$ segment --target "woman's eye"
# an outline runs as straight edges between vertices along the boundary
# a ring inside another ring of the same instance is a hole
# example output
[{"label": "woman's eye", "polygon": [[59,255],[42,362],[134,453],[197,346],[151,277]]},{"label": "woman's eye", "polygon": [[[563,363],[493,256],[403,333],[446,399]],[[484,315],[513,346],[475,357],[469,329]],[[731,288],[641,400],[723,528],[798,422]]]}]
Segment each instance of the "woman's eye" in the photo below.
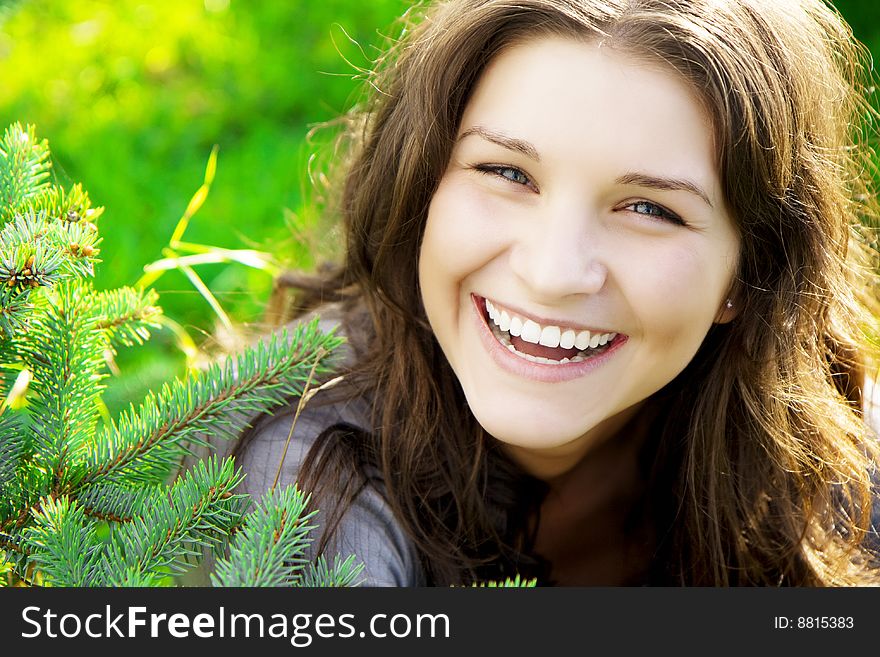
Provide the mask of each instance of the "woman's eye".
[{"label": "woman's eye", "polygon": [[646,201],[637,201],[628,205],[624,208],[632,211],[638,214],[646,215],[668,221],[675,224],[684,225],[685,222],[676,214],[659,205]]},{"label": "woman's eye", "polygon": [[485,174],[500,177],[520,185],[528,186],[532,186],[532,180],[522,171],[515,167],[500,165],[478,165],[473,167],[478,171]]}]

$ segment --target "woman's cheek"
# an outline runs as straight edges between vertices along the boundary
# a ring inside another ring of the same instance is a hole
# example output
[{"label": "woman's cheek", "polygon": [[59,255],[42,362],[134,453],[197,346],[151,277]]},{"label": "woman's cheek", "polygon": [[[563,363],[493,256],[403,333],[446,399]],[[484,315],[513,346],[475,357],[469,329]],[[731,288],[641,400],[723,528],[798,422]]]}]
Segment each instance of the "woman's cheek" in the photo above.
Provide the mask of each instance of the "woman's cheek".
[{"label": "woman's cheek", "polygon": [[468,275],[478,266],[491,259],[502,250],[510,234],[505,228],[505,217],[510,218],[501,201],[491,197],[474,185],[463,184],[452,180],[447,183],[441,183],[431,203],[423,246],[423,257],[430,252],[433,258],[442,258],[444,268],[449,274]]},{"label": "woman's cheek", "polygon": [[652,324],[655,330],[664,330],[673,333],[686,329],[696,329],[704,325],[707,329],[717,311],[716,299],[723,294],[721,282],[697,249],[685,247],[660,248],[656,246],[630,261],[641,263],[630,279],[630,292],[624,295],[644,324]]}]

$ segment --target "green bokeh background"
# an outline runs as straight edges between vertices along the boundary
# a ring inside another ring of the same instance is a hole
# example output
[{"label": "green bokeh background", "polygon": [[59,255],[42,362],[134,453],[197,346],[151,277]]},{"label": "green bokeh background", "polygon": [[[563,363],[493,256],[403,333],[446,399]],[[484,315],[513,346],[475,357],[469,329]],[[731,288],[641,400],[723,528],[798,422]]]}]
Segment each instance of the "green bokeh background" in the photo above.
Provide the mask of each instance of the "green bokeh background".
[{"label": "green bokeh background", "polygon": [[[394,20],[411,4],[403,0],[264,0],[27,0],[0,2],[0,124],[33,123],[52,146],[57,180],[66,185],[80,181],[96,205],[107,208],[100,222],[103,262],[97,272],[97,287],[106,288],[135,283],[145,263],[158,259],[194,191],[200,186],[211,146],[220,145],[217,175],[208,199],[189,226],[185,239],[228,248],[256,248],[271,251],[290,264],[308,265],[307,249],[289,235],[289,218],[309,216],[310,190],[306,169],[310,154],[320,149],[321,138],[310,144],[305,139],[310,127],[338,116],[358,98],[362,70],[369,67],[387,37],[399,33]],[[184,369],[184,359],[170,334],[161,330],[148,346],[120,354],[121,375],[113,380],[106,400],[112,411]],[[267,274],[238,265],[210,265],[197,269],[236,322],[258,322],[272,282]],[[157,282],[164,310],[198,337],[214,329],[212,310],[181,273],[171,272]],[[861,40],[880,54],[880,3],[875,0],[840,0],[836,4]]]},{"label": "green bokeh background", "polygon": [[[189,225],[184,239],[228,248],[256,248],[273,252],[289,264],[308,264],[308,248],[290,237],[289,218],[309,215],[308,159],[321,143],[305,143],[310,127],[337,117],[358,99],[362,74],[388,36],[396,34],[395,20],[410,4],[402,0],[308,0],[249,2],[232,0],[20,0],[0,7],[0,125],[18,121],[35,124],[39,136],[49,139],[57,180],[66,186],[80,181],[96,205],[106,207],[99,224],[103,242],[96,283],[100,289],[135,283],[146,263],[157,260],[203,176],[212,145],[219,145],[218,171],[207,200]],[[185,369],[185,359],[170,332],[162,330],[145,347],[126,350],[117,359],[123,375],[113,378],[106,399],[112,413]],[[207,265],[196,269],[234,320],[241,323],[260,322],[272,277],[241,265]],[[182,273],[170,272],[156,283],[163,309],[200,341],[215,328],[215,315]]]}]

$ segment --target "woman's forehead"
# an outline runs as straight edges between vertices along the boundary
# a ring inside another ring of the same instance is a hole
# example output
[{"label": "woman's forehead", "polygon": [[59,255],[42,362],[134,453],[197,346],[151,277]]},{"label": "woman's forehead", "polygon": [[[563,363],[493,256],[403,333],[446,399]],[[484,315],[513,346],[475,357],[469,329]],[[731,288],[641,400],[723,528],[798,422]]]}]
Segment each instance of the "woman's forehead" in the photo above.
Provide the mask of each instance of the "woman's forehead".
[{"label": "woman's forehead", "polygon": [[476,129],[495,132],[533,147],[539,158],[555,157],[575,162],[600,157],[603,165],[616,165],[626,168],[663,168],[667,174],[698,176],[707,188],[717,185],[716,156],[712,126],[697,94],[681,76],[672,70],[594,43],[556,37],[544,37],[510,47],[491,61],[480,78],[460,123],[459,136]]}]

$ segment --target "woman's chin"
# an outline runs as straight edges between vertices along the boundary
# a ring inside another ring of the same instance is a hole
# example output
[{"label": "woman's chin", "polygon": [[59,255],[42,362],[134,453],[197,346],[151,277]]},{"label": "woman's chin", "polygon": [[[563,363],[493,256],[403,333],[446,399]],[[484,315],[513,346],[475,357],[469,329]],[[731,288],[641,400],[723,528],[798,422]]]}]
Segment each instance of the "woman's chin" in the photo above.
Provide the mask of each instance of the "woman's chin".
[{"label": "woman's chin", "polygon": [[548,422],[539,413],[531,414],[527,412],[497,414],[475,412],[475,416],[483,428],[496,440],[507,445],[529,451],[553,453],[563,453],[575,448],[575,443],[582,442],[594,425],[584,425],[572,426],[561,423]]}]

